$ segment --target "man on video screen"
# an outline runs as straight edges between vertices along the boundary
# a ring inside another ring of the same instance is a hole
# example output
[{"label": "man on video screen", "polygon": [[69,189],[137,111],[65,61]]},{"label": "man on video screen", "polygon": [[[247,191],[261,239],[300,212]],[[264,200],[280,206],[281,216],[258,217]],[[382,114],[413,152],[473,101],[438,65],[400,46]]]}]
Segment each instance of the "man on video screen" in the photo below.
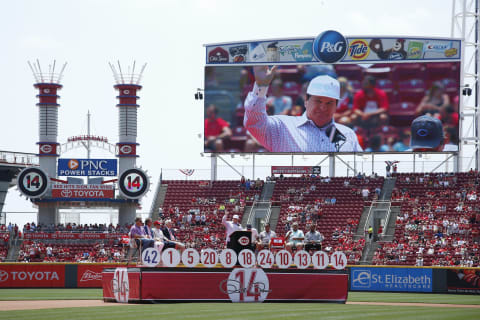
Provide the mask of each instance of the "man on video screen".
[{"label": "man on video screen", "polygon": [[267,90],[275,74],[276,66],[271,69],[267,66],[254,66],[255,83],[253,90],[248,93],[245,104],[244,126],[257,141],[270,152],[359,152],[363,151],[353,130],[343,125],[334,122],[333,118],[339,98],[340,86],[337,80],[329,76],[324,75],[313,78],[308,85],[305,104],[306,110],[302,116],[297,116],[278,115],[268,116],[266,112]]}]

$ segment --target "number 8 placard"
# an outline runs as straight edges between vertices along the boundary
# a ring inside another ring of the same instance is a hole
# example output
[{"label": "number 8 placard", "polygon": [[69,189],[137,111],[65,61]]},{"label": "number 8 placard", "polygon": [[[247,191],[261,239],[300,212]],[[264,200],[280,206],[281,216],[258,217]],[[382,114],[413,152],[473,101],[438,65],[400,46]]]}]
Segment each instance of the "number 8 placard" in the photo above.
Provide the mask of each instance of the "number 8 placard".
[{"label": "number 8 placard", "polygon": [[237,262],[237,256],[234,250],[230,249],[225,249],[221,252],[220,257],[220,261],[224,268],[232,268]]}]

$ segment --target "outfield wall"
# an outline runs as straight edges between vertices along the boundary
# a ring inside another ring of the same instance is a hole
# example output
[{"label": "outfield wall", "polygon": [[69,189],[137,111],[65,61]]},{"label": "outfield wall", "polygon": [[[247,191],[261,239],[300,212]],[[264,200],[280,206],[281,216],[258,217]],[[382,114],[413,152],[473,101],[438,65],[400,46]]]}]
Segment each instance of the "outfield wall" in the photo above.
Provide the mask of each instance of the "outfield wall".
[{"label": "outfield wall", "polygon": [[[480,268],[419,267],[391,266],[348,266],[349,274],[349,291],[403,292],[457,293],[480,294]],[[120,266],[125,267],[125,264],[58,263],[0,263],[0,288],[102,288],[102,272],[104,268],[114,268]]]},{"label": "outfield wall", "polygon": [[384,266],[349,266],[350,273],[349,290],[354,291],[396,292],[418,292],[441,293],[459,293],[480,294],[480,268],[428,267],[385,266]]}]

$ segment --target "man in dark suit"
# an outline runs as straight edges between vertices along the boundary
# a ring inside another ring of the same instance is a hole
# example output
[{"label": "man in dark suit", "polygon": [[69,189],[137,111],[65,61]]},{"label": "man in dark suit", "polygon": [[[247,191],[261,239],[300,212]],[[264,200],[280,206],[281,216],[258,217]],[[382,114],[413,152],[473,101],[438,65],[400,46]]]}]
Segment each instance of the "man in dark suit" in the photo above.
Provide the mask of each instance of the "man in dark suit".
[{"label": "man in dark suit", "polygon": [[152,239],[154,238],[153,236],[152,223],[153,223],[151,218],[147,218],[145,221],[145,223],[144,230],[146,235],[148,239]]},{"label": "man in dark suit", "polygon": [[166,220],[165,223],[165,228],[162,230],[165,238],[164,242],[165,244],[164,248],[168,249],[169,248],[174,248],[178,250],[179,250],[181,254],[185,249],[185,245],[177,240],[173,228],[173,224],[171,220]]}]

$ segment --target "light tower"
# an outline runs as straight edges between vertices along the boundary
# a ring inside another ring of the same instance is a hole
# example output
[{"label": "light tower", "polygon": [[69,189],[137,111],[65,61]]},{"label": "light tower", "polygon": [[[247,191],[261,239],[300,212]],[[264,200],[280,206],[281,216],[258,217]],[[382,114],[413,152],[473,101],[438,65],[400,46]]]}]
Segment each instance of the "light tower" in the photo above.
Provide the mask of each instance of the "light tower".
[{"label": "light tower", "polygon": [[[42,71],[39,61],[35,63],[28,62],[36,82],[33,86],[39,90],[37,97],[39,101],[37,104],[39,112],[39,140],[37,143],[39,147],[39,166],[52,178],[56,178],[57,174],[57,158],[59,157],[58,140],[58,108],[60,105],[56,102],[59,97],[56,92],[61,89],[62,85],[60,84],[66,63],[62,67],[58,73],[55,72],[56,64],[55,59],[52,65],[48,65],[48,71]],[[39,206],[38,218],[38,222],[46,224],[56,223],[58,219],[58,206],[51,207]]]},{"label": "light tower", "polygon": [[[114,77],[116,83],[114,87],[119,93],[117,97],[119,101],[117,105],[118,111],[119,142],[117,144],[117,156],[119,159],[119,165],[118,176],[120,177],[122,173],[129,169],[135,168],[137,155],[136,148],[138,146],[137,139],[137,110],[139,106],[137,103],[138,98],[137,93],[142,87],[140,83],[146,64],[144,64],[138,73],[135,73],[135,61],[130,69],[128,66],[127,74],[123,72],[120,63],[118,63],[118,71],[111,62],[110,64]],[[131,223],[134,219],[136,214],[136,203],[128,203],[119,207],[119,224]]]}]

